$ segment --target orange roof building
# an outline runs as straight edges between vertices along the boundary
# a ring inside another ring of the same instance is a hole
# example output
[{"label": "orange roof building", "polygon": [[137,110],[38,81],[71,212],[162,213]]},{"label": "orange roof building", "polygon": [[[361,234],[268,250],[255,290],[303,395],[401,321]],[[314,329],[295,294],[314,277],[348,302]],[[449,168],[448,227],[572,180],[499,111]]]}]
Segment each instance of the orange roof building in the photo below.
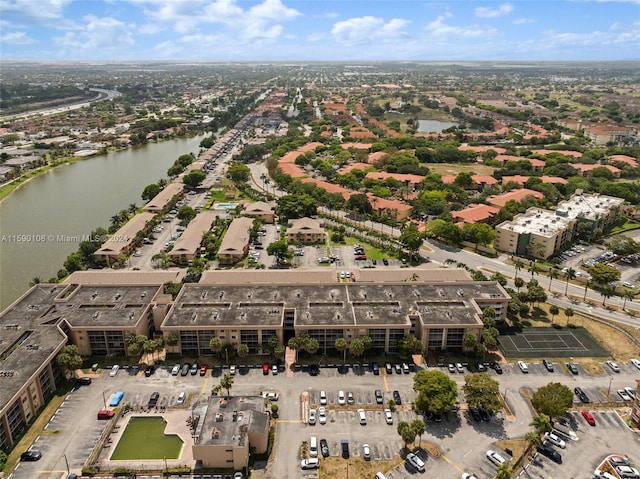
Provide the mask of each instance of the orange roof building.
[{"label": "orange roof building", "polygon": [[493,206],[482,204],[472,204],[462,210],[451,212],[454,222],[461,222],[466,224],[485,223],[491,220],[499,213],[500,209]]},{"label": "orange roof building", "polygon": [[612,162],[621,162],[629,165],[633,167],[637,167],[638,166],[638,162],[636,158],[627,155],[623,155],[619,154],[621,155],[612,155],[609,157],[609,161]]},{"label": "orange roof building", "polygon": [[[513,182],[517,183],[522,186],[532,177],[528,176],[518,175],[511,176],[502,176],[502,184],[505,184],[509,182]],[[553,177],[544,175],[539,177],[544,183],[557,184],[568,184],[568,181],[566,179],[559,177]]]},{"label": "orange roof building", "polygon": [[544,194],[540,192],[524,188],[516,189],[506,193],[498,195],[489,196],[486,201],[490,205],[500,208],[504,207],[508,201],[515,201],[519,203],[523,201],[526,197],[533,197],[538,200],[544,198]]}]

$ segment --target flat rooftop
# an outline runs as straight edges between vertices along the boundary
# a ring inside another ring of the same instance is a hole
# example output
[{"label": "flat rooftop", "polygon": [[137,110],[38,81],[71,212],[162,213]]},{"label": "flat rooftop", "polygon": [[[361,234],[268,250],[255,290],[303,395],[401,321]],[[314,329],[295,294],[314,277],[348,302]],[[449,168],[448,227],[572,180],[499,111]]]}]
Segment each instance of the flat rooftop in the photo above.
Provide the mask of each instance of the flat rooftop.
[{"label": "flat rooftop", "polygon": [[503,223],[501,227],[515,232],[520,234],[527,233],[535,234],[539,236],[550,238],[554,236],[559,232],[567,228],[573,220],[556,215],[554,212],[537,208],[530,208],[526,213],[517,215],[510,221]]},{"label": "flat rooftop", "polygon": [[[212,396],[208,402],[196,407],[193,413],[200,417],[195,433],[197,437],[196,445],[226,445],[239,447],[248,443],[248,431],[256,431],[263,432],[268,429],[268,416],[264,411],[264,399],[259,396],[232,396],[228,397]],[[237,414],[234,420],[234,409]]]}]

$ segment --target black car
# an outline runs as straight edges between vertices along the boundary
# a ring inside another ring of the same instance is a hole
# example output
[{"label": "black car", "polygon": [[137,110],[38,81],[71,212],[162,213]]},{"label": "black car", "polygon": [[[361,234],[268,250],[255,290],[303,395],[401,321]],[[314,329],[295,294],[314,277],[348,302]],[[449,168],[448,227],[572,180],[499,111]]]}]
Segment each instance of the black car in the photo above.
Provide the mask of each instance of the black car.
[{"label": "black car", "polygon": [[21,454],[20,459],[22,461],[30,462],[33,461],[37,461],[41,459],[42,455],[43,454],[39,451],[33,450],[29,450]]},{"label": "black car", "polygon": [[482,420],[486,422],[490,421],[491,420],[491,416],[489,412],[483,407],[479,407],[478,410]]},{"label": "black car", "polygon": [[384,265],[387,266],[389,265],[389,262],[387,258],[383,258],[383,260],[382,260]]},{"label": "black car", "polygon": [[323,457],[328,457],[330,454],[327,441],[325,439],[321,439],[320,442],[320,447],[321,453]]},{"label": "black car", "polygon": [[393,398],[396,405],[401,405],[402,403],[401,397],[399,392],[398,390],[394,390],[393,393]]},{"label": "black car", "polygon": [[590,400],[587,394],[580,387],[576,387],[575,389],[574,387],[574,393],[577,395],[581,402],[585,403],[589,403],[591,401]]},{"label": "black car", "polygon": [[152,365],[151,365],[147,367],[144,372],[145,377],[149,377],[154,373],[155,369],[156,368]]},{"label": "black car", "polygon": [[313,364],[309,366],[309,374],[312,376],[318,376],[320,372],[319,366],[315,364]]},{"label": "black car", "polygon": [[562,425],[566,427],[569,427],[569,422],[567,418],[563,417],[557,417],[554,419],[554,423],[557,423]]},{"label": "black car", "polygon": [[548,359],[543,359],[543,364],[548,371],[550,372],[554,372],[554,368],[553,363],[547,360]]},{"label": "black car", "polygon": [[375,396],[377,405],[378,404],[383,404],[383,395],[381,391],[382,390],[375,390]]},{"label": "black car", "polygon": [[548,443],[544,442],[542,445],[538,446],[537,451],[548,458],[557,463],[560,464],[562,463],[562,458],[561,454],[557,451]]},{"label": "black car", "polygon": [[82,386],[89,385],[92,383],[92,379],[89,377],[83,377],[76,379],[76,386]]},{"label": "black car", "polygon": [[577,375],[579,374],[579,371],[576,365],[572,363],[566,363],[566,365],[568,369],[572,374]]},{"label": "black car", "polygon": [[159,394],[158,392],[154,392],[150,397],[149,401],[148,402],[148,408],[151,408],[156,406],[158,402],[159,398]]},{"label": "black car", "polygon": [[372,371],[374,375],[379,375],[380,373],[379,366],[377,362],[373,362],[375,363],[372,363]]},{"label": "black car", "polygon": [[471,407],[470,409],[469,407],[469,412],[473,419],[478,422],[481,421],[482,418],[478,409],[476,408]]},{"label": "black car", "polygon": [[199,366],[197,362],[195,362],[191,365],[190,369],[190,373],[192,376],[197,374],[199,369]]},{"label": "black car", "polygon": [[189,372],[191,366],[190,363],[184,363],[182,366],[181,370],[180,372],[181,376],[187,376]]},{"label": "black car", "polygon": [[345,439],[344,438],[341,442],[342,458],[347,459],[349,459],[350,455],[349,448],[349,441]]},{"label": "black car", "polygon": [[493,370],[494,369],[497,374],[502,374],[503,372],[502,368],[501,367],[498,363],[494,362],[490,364],[490,366]]}]

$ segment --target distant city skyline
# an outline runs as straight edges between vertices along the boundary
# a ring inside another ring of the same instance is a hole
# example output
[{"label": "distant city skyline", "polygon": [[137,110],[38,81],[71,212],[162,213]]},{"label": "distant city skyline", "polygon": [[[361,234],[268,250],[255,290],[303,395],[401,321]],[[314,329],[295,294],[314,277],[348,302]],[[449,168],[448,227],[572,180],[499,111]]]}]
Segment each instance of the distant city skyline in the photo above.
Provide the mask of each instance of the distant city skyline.
[{"label": "distant city skyline", "polygon": [[423,2],[416,0],[253,0],[0,0],[0,60],[114,60],[134,61],[157,60],[196,61],[375,61],[379,60],[438,61],[595,61],[640,59],[640,0],[552,0],[496,2],[476,1]]}]

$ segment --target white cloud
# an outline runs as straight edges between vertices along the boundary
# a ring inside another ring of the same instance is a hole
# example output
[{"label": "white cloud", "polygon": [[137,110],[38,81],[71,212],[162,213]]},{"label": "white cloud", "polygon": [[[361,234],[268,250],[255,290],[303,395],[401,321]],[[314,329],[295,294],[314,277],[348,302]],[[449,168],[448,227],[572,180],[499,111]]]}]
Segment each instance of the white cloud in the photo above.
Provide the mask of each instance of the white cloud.
[{"label": "white cloud", "polygon": [[503,16],[512,12],[514,8],[512,4],[504,3],[499,6],[498,8],[494,9],[487,7],[479,7],[475,8],[475,15],[480,18],[495,18]]},{"label": "white cloud", "polygon": [[121,58],[128,58],[128,48],[134,46],[135,42],[130,33],[132,26],[111,17],[98,17],[94,15],[87,15],[82,19],[86,22],[79,31],[67,32],[63,37],[54,37],[54,43],[62,49],[64,56],[72,58],[106,57]]},{"label": "white cloud", "polygon": [[174,42],[169,40],[156,45],[152,50],[156,53],[158,57],[170,59],[179,57],[184,54],[184,49],[181,45],[176,45]]},{"label": "white cloud", "polygon": [[370,16],[358,17],[335,23],[331,32],[335,40],[340,43],[348,45],[371,44],[393,40],[407,36],[403,29],[409,22],[403,19],[395,18],[386,23],[382,18]]},{"label": "white cloud", "polygon": [[26,35],[24,32],[10,32],[0,36],[0,43],[4,43],[16,45],[26,45],[30,44],[35,43],[35,40]]},{"label": "white cloud", "polygon": [[0,14],[14,26],[21,26],[44,25],[59,28],[72,28],[75,26],[73,21],[64,18],[63,13],[66,6],[70,4],[73,0],[0,0]]},{"label": "white cloud", "polygon": [[311,33],[306,36],[306,40],[310,42],[317,42],[322,40],[326,38],[326,35],[323,33]]},{"label": "white cloud", "polygon": [[426,27],[427,34],[433,37],[489,37],[497,35],[497,30],[492,28],[485,28],[475,25],[463,27],[449,25],[444,22],[453,16],[448,12],[439,16],[433,21],[429,23]]},{"label": "white cloud", "polygon": [[321,14],[317,14],[313,15],[313,18],[323,18],[332,19],[337,18],[341,15],[339,13],[335,12],[328,12]]},{"label": "white cloud", "polygon": [[531,23],[535,23],[535,20],[528,18],[520,17],[522,18],[518,18],[514,19],[512,23],[515,25],[518,25]]}]

